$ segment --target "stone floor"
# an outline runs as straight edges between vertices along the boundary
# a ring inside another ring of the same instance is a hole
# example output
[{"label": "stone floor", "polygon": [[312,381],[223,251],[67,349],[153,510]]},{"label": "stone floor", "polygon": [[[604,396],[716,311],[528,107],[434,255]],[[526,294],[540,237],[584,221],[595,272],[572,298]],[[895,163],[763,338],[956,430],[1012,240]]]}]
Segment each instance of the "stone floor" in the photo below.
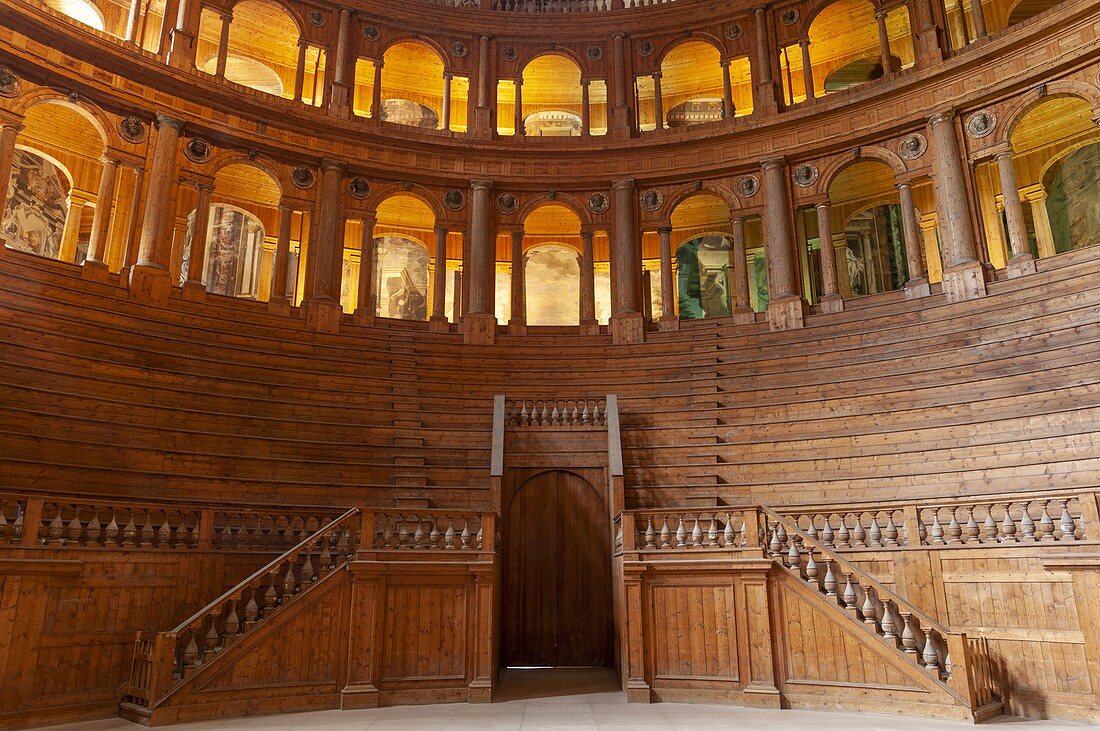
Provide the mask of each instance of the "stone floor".
[{"label": "stone floor", "polygon": [[[975,728],[972,724],[881,715],[817,711],[763,710],[724,705],[667,703],[627,704],[610,669],[509,670],[505,672],[500,689],[492,705],[447,704],[424,706],[403,706],[357,711],[325,711],[187,724],[171,727],[175,731],[290,731],[294,730],[347,731],[367,729],[403,731],[438,730],[490,731],[509,729],[549,731],[596,731],[606,729],[657,729],[663,731],[709,731],[715,729],[738,729],[776,731],[927,731],[934,729]],[[1056,731],[1094,727],[1084,724],[1004,718],[994,721],[1006,731]],[[142,727],[117,719],[54,726],[51,731],[133,731]]]}]

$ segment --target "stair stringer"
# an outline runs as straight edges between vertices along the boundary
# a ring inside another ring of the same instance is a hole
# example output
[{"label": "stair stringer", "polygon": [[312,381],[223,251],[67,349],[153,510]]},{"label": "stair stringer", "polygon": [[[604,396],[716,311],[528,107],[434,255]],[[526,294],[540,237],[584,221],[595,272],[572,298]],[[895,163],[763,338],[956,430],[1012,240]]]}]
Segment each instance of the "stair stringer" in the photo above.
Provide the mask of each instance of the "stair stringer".
[{"label": "stair stringer", "polygon": [[345,564],[306,589],[251,631],[198,667],[139,720],[153,727],[174,723],[310,710],[337,709],[341,707],[341,692],[345,685],[349,639],[350,575]]},{"label": "stair stringer", "polygon": [[843,610],[776,562],[772,595],[778,681],[784,707],[814,709],[834,709],[916,715],[972,721],[974,717],[967,703],[946,684],[923,669]]}]

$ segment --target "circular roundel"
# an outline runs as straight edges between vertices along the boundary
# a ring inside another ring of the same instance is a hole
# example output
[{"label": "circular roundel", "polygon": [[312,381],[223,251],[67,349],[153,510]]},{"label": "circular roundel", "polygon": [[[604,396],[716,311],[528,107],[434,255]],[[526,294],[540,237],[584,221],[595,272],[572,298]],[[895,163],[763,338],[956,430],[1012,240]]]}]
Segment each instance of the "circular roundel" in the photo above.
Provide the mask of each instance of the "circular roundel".
[{"label": "circular roundel", "polygon": [[904,138],[899,145],[899,154],[903,159],[912,160],[920,158],[927,151],[927,139],[921,134],[915,133]]},{"label": "circular roundel", "polygon": [[808,187],[812,185],[817,181],[819,173],[818,169],[813,165],[805,164],[797,167],[794,172],[794,177],[795,183],[801,187]]},{"label": "circular roundel", "polygon": [[727,26],[725,30],[725,35],[728,40],[739,40],[743,35],[743,28],[740,24],[734,23]]},{"label": "circular roundel", "polygon": [[454,41],[451,46],[451,51],[454,56],[460,58],[464,57],[468,55],[469,49],[466,43],[462,41]]},{"label": "circular roundel", "polygon": [[506,46],[502,51],[502,58],[507,61],[515,61],[518,57],[518,53],[517,49],[513,46]]},{"label": "circular roundel", "polygon": [[587,201],[590,211],[597,214],[601,214],[607,211],[610,206],[610,201],[608,196],[603,193],[594,193],[589,196]]},{"label": "circular roundel", "polygon": [[127,116],[119,121],[118,126],[119,133],[122,138],[128,142],[136,144],[144,141],[148,135],[148,130],[146,124],[139,118],[135,116]]},{"label": "circular roundel", "polygon": [[738,184],[738,191],[741,196],[746,198],[750,198],[754,196],[759,192],[760,186],[759,178],[754,175],[748,175],[739,179]]},{"label": "circular roundel", "polygon": [[599,46],[589,46],[586,51],[586,57],[591,61],[599,61],[603,55],[603,49]]},{"label": "circular roundel", "polygon": [[366,39],[370,41],[377,41],[380,37],[380,32],[376,25],[371,24],[363,26],[363,34]]},{"label": "circular roundel", "polygon": [[647,211],[656,211],[664,204],[664,197],[662,193],[655,189],[651,189],[642,193],[640,201],[643,209]]},{"label": "circular roundel", "polygon": [[210,144],[201,138],[192,138],[187,141],[184,147],[185,156],[194,163],[201,164],[208,162],[212,156],[213,150]]},{"label": "circular roundel", "polygon": [[308,13],[309,22],[316,27],[320,27],[324,25],[326,20],[325,15],[320,9],[313,9]]},{"label": "circular roundel", "polygon": [[798,9],[791,8],[781,14],[780,21],[785,25],[792,25],[797,22],[800,16]]},{"label": "circular roundel", "polygon": [[982,110],[970,116],[966,123],[966,129],[968,134],[974,138],[982,138],[992,133],[996,127],[997,120],[994,114],[987,110]]},{"label": "circular roundel", "polygon": [[462,191],[457,189],[452,189],[447,191],[443,198],[443,204],[446,209],[452,211],[459,211],[465,206],[466,198]]},{"label": "circular roundel", "polygon": [[292,171],[291,178],[293,184],[300,189],[308,189],[314,186],[315,180],[315,176],[313,172],[310,168],[303,166],[298,166]]},{"label": "circular roundel", "polygon": [[21,89],[21,83],[19,78],[11,68],[5,67],[0,67],[0,96],[9,97],[13,97],[19,94]]},{"label": "circular roundel", "polygon": [[348,191],[351,196],[356,199],[365,199],[369,194],[370,188],[367,180],[361,177],[357,177],[348,182]]},{"label": "circular roundel", "polygon": [[518,209],[519,204],[518,200],[513,194],[507,193],[502,193],[497,199],[497,205],[500,212],[506,215],[514,214]]},{"label": "circular roundel", "polygon": [[649,56],[654,52],[655,48],[654,44],[650,41],[647,40],[640,43],[638,49],[640,55],[645,56]]}]

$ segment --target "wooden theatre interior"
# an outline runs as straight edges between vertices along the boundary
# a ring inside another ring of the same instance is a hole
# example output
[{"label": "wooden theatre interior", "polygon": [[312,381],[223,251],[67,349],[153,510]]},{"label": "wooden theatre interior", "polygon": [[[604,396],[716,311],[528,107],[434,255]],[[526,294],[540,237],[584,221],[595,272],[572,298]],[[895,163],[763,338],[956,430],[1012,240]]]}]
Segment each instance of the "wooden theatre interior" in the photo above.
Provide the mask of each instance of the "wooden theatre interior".
[{"label": "wooden theatre interior", "polygon": [[118,716],[146,726],[294,711],[445,702],[493,703],[505,667],[613,667],[628,702],[716,702],[776,709],[838,709],[981,721],[1004,715],[1100,722],[1100,4],[1088,0],[261,0],[3,0],[0,20],[0,729]]}]

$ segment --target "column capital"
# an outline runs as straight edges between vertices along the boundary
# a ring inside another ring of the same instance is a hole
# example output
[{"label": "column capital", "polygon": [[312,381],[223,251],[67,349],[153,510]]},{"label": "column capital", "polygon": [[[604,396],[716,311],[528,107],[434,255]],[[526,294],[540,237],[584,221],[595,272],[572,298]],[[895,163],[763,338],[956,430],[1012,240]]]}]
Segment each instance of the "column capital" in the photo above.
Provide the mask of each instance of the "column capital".
[{"label": "column capital", "polygon": [[322,172],[337,171],[342,174],[346,169],[347,165],[341,161],[326,158],[321,160],[321,168]]},{"label": "column capital", "polygon": [[783,168],[786,164],[786,157],[778,157],[766,160],[761,165],[761,170],[766,171],[776,168]]},{"label": "column capital", "polygon": [[215,189],[215,185],[213,183],[203,182],[199,182],[195,181],[195,187],[200,193],[204,193],[208,194],[212,193]]},{"label": "column capital", "polygon": [[287,212],[293,213],[296,209],[291,203],[280,200],[279,205],[278,203],[277,208],[280,214],[283,214]]},{"label": "column capital", "polygon": [[380,58],[381,59],[374,59],[373,64],[375,68],[381,70],[384,66],[384,60]]},{"label": "column capital", "polygon": [[1007,156],[1010,160],[1013,156],[1013,150],[1010,141],[1005,141],[987,149],[985,152],[997,160]]},{"label": "column capital", "polygon": [[155,118],[157,128],[165,126],[173,128],[177,131],[182,131],[185,125],[184,121],[178,119],[162,113],[157,113]]},{"label": "column capital", "polygon": [[0,128],[2,128],[4,132],[13,131],[15,134],[19,134],[25,128],[21,119],[17,121],[13,120],[9,121],[0,120]]},{"label": "column capital", "polygon": [[471,188],[476,191],[481,190],[489,191],[493,189],[494,182],[490,180],[471,180]]},{"label": "column capital", "polygon": [[492,38],[493,37],[487,34],[483,34],[479,36],[479,41],[485,43],[489,42]]},{"label": "column capital", "polygon": [[220,13],[220,17],[222,21],[228,23],[232,21],[234,17],[232,12],[228,11],[224,11]]},{"label": "column capital", "polygon": [[306,48],[309,44],[307,38],[303,37],[299,37],[297,44],[297,48]]},{"label": "column capital", "polygon": [[358,218],[363,226],[373,226],[378,222],[374,211],[361,212]]},{"label": "column capital", "polygon": [[745,215],[738,211],[739,212],[732,212],[730,215],[730,223],[735,226],[743,224],[746,217]]},{"label": "column capital", "polygon": [[667,235],[671,234],[672,230],[673,230],[671,225],[664,224],[659,226],[657,230],[659,235]]},{"label": "column capital", "polygon": [[949,122],[953,120],[956,115],[954,108],[946,108],[948,109],[939,110],[935,112],[928,117],[928,124],[933,127],[943,122]]},{"label": "column capital", "polygon": [[121,166],[121,161],[116,157],[105,154],[100,157],[99,161],[101,165],[110,165],[116,167]]},{"label": "column capital", "polygon": [[909,180],[902,180],[895,183],[895,187],[900,191],[904,189],[912,189],[912,182]]},{"label": "column capital", "polygon": [[828,210],[831,206],[831,201],[827,198],[819,201],[813,204],[816,210],[824,209]]},{"label": "column capital", "polygon": [[658,70],[654,72],[651,75],[654,80],[659,80],[663,78],[663,74],[662,71]]},{"label": "column capital", "polygon": [[612,39],[618,41],[625,39],[626,35],[625,33],[620,31],[612,34]]},{"label": "column capital", "polygon": [[881,21],[885,19],[888,15],[888,11],[884,9],[878,9],[874,14],[874,16],[877,21]]},{"label": "column capital", "polygon": [[511,230],[510,229],[509,233],[514,244],[518,242],[521,244],[525,236],[525,231],[521,228],[515,228]]},{"label": "column capital", "polygon": [[438,236],[446,236],[448,233],[448,226],[441,224],[436,224],[434,228],[434,233]]},{"label": "column capital", "polygon": [[752,7],[752,12],[758,16],[763,13],[770,7],[766,4],[763,4]]},{"label": "column capital", "polygon": [[635,180],[632,179],[613,180],[611,186],[612,190],[619,190],[623,189],[632,190],[635,186]]},{"label": "column capital", "polygon": [[798,44],[800,48],[805,49],[809,47],[811,42],[808,36],[798,40]]},{"label": "column capital", "polygon": [[597,229],[582,226],[581,232],[580,234],[583,241],[590,243],[594,237]]}]

